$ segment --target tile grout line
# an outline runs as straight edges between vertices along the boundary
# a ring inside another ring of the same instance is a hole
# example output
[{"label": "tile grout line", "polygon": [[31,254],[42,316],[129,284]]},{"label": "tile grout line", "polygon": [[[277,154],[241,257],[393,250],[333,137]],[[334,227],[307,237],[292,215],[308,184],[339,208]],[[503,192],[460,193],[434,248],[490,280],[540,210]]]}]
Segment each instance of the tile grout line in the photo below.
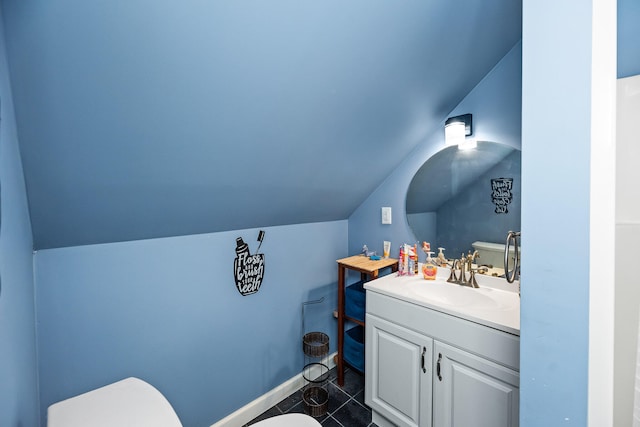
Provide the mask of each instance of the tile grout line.
[{"label": "tile grout line", "polygon": [[333,417],[333,413],[334,414],[337,412],[348,403],[351,398],[349,398],[342,404],[338,407],[332,412],[327,414],[329,416],[330,416],[335,419],[335,417]]},{"label": "tile grout line", "polygon": [[340,427],[344,427],[344,426],[340,421],[335,418],[331,416],[328,417],[330,418],[337,423]]},{"label": "tile grout line", "polygon": [[[320,420],[315,418],[322,426],[329,419],[341,427],[346,427],[335,415],[353,400],[357,403],[357,407],[361,408],[371,414],[371,409],[356,398],[364,389],[355,390],[353,394],[350,393],[342,387],[337,384],[337,377],[333,378],[328,380],[327,385],[332,386],[339,390],[341,394],[339,395],[346,397],[345,401],[331,412],[327,411],[324,419]],[[302,409],[301,413],[305,413],[304,408],[304,401],[302,398],[286,410],[281,407],[280,404],[296,395],[301,390],[298,390],[282,401],[276,404],[271,409],[275,409],[278,413],[283,414],[298,412]],[[373,427],[376,425],[369,421],[369,423],[361,426],[364,427]],[[247,427],[252,424],[246,424]]]}]

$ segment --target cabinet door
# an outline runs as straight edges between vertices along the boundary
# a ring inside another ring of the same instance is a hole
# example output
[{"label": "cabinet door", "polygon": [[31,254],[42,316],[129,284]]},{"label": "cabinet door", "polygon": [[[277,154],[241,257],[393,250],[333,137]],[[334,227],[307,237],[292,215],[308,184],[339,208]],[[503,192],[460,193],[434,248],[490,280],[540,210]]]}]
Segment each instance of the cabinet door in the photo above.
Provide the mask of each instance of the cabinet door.
[{"label": "cabinet door", "polygon": [[439,427],[464,427],[468,426],[481,427],[517,427],[519,423],[519,373],[472,354],[439,342],[435,342],[434,359],[434,424]]},{"label": "cabinet door", "polygon": [[367,314],[366,319],[365,354],[365,401],[373,409],[398,426],[431,426],[433,340],[410,330],[371,315]]}]

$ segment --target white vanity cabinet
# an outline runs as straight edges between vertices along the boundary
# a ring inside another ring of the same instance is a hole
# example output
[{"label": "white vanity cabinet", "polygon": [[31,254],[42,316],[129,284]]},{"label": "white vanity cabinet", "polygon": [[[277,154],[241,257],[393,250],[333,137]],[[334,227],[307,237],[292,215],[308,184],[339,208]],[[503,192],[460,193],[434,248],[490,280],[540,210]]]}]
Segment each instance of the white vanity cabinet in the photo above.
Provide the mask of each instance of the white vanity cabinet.
[{"label": "white vanity cabinet", "polygon": [[365,401],[372,409],[374,422],[379,426],[429,426],[437,427],[460,426],[489,427],[518,427],[519,403],[519,337],[513,334],[368,289],[365,346]]},{"label": "white vanity cabinet", "polygon": [[439,427],[462,426],[489,427],[518,427],[519,409],[519,373],[457,348],[436,341],[434,348],[436,368],[433,384],[433,424]]},{"label": "white vanity cabinet", "polygon": [[368,405],[374,408],[388,420],[399,426],[431,426],[431,399],[432,391],[433,339],[372,315],[366,315],[366,348],[365,364],[366,385],[365,398]]}]

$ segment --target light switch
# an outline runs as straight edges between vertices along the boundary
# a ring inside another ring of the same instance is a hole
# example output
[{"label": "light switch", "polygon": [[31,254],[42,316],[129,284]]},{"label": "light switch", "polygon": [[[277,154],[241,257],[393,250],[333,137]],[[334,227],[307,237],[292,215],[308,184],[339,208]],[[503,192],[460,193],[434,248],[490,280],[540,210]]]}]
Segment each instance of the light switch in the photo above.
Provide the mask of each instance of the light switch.
[{"label": "light switch", "polygon": [[381,210],[381,216],[382,224],[392,224],[392,211],[391,207],[382,207]]}]

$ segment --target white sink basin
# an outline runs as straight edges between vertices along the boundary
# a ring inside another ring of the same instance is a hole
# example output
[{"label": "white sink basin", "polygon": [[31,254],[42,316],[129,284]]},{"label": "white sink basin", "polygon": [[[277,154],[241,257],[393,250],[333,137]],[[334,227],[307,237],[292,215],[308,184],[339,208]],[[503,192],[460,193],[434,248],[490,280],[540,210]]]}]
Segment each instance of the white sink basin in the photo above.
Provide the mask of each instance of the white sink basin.
[{"label": "white sink basin", "polygon": [[462,307],[473,307],[477,309],[499,309],[504,308],[502,302],[498,299],[494,297],[497,295],[491,293],[492,289],[486,288],[476,289],[439,281],[430,283],[424,280],[422,283],[411,286],[408,290],[408,294],[417,298],[422,298],[437,304],[442,305]]}]

